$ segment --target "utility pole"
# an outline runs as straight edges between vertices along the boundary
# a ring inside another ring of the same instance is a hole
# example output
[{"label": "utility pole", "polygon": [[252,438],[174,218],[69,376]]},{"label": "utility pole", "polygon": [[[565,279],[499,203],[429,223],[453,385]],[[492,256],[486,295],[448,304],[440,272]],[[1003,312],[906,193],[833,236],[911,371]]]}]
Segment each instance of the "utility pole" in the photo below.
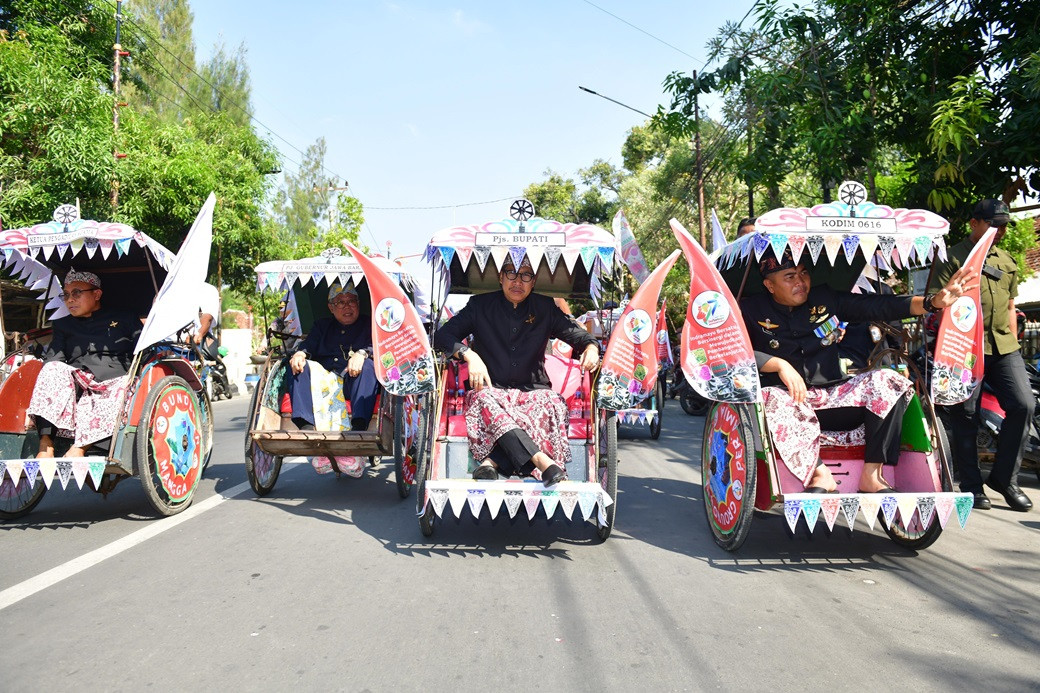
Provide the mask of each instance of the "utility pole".
[{"label": "utility pole", "polygon": [[[120,159],[125,158],[126,154],[119,152],[118,137],[120,118],[120,108],[127,105],[120,101],[121,73],[121,58],[130,54],[122,49],[121,44],[122,0],[117,0],[115,18],[115,41],[113,47],[113,151],[114,161],[117,165]],[[118,209],[119,189],[119,180],[118,175],[114,167],[111,185],[111,201],[113,220]]]},{"label": "utility pole", "polygon": [[[349,189],[349,183],[345,182],[344,186],[340,187],[333,186],[322,188],[314,187],[314,191],[323,193],[344,191]],[[328,209],[330,226],[328,231],[331,232],[334,228],[334,211],[329,197],[325,195],[325,199]]]},{"label": "utility pole", "polygon": [[706,228],[704,214],[704,205],[705,207],[700,125],[698,97],[699,93],[699,85],[697,71],[693,70],[693,75],[695,86],[694,102],[695,120],[695,134],[694,139],[696,167],[696,176],[698,200],[698,218],[700,237],[700,244],[702,248],[706,248]]}]

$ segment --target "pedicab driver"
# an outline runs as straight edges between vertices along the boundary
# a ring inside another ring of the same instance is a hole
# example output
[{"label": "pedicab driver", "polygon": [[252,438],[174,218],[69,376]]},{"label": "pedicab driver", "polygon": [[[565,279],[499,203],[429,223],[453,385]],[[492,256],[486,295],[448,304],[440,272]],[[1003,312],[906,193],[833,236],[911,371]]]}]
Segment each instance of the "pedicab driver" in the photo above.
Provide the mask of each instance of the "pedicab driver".
[{"label": "pedicab driver", "polygon": [[838,347],[844,322],[887,321],[934,312],[948,306],[978,283],[978,276],[969,276],[965,270],[956,271],[942,290],[920,297],[853,294],[834,290],[828,286],[813,286],[805,265],[795,263],[788,248],[779,260],[769,250],[759,263],[766,293],[744,298],[740,305],[762,377],[765,416],[777,451],[785,465],[812,493],[828,493],[837,490],[835,479],[819,460],[820,430],[849,431],[865,423],[866,439],[863,470],[857,486],[859,492],[879,492],[893,490],[882,476],[882,466],[898,462],[902,420],[914,386],[910,381],[892,369],[878,369],[850,377],[842,372]]},{"label": "pedicab driver", "polygon": [[[502,290],[476,295],[436,333],[434,347],[467,362],[471,388],[466,397],[466,424],[471,453],[481,463],[473,473],[475,479],[496,479],[498,474],[527,476],[537,469],[544,485],[551,486],[566,478],[565,465],[571,459],[566,430],[568,415],[563,398],[552,389],[544,364],[547,344],[554,337],[571,346],[583,370],[593,370],[599,364],[599,348],[595,339],[572,318],[564,313],[549,296],[532,293],[536,274],[526,258],[518,270],[508,261],[498,275]],[[467,347],[462,341],[472,334],[471,346]]]},{"label": "pedicab driver", "polygon": [[27,412],[33,419],[40,438],[38,457],[54,457],[54,436],[71,437],[74,441],[65,456],[82,457],[89,446],[110,437],[113,433],[134,349],[142,329],[142,321],[133,312],[101,308],[102,291],[100,279],[95,273],[71,270],[65,277],[64,289],[60,296],[70,314],[53,322],[52,339],[44,355],[44,364],[37,379]]},{"label": "pedicab driver", "polygon": [[351,404],[351,430],[366,430],[372,415],[379,385],[371,358],[372,347],[370,323],[360,320],[360,306],[357,292],[354,288],[333,284],[328,293],[328,305],[333,317],[317,320],[308,334],[288,360],[292,375],[288,387],[294,423],[302,430],[314,430],[315,416],[311,385],[312,375],[311,368],[316,366],[342,377],[343,394]]}]

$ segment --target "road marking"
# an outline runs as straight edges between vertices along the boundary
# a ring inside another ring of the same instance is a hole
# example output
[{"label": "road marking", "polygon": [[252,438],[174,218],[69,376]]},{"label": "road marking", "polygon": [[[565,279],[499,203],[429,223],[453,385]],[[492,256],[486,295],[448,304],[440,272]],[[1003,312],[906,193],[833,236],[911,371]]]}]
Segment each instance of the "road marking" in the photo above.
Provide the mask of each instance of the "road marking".
[{"label": "road marking", "polygon": [[108,544],[4,590],[0,592],[0,611],[14,604],[148,540],[215,507],[226,500],[232,499],[250,490],[250,483],[244,482],[192,506],[177,515],[158,520],[141,529]]}]

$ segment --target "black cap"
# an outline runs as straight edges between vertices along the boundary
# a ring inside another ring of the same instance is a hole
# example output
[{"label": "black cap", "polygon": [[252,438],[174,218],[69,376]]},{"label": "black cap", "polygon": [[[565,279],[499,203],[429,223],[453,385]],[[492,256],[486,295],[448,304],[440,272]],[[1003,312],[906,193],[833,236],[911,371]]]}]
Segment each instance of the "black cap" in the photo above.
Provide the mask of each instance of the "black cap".
[{"label": "black cap", "polygon": [[771,250],[761,258],[759,265],[760,274],[764,278],[775,272],[790,269],[796,267],[790,248],[786,248],[778,261]]},{"label": "black cap", "polygon": [[1010,220],[1010,211],[1007,205],[1003,201],[995,199],[983,199],[978,202],[973,210],[971,219],[975,219],[985,221],[991,225],[997,227],[1006,225]]}]

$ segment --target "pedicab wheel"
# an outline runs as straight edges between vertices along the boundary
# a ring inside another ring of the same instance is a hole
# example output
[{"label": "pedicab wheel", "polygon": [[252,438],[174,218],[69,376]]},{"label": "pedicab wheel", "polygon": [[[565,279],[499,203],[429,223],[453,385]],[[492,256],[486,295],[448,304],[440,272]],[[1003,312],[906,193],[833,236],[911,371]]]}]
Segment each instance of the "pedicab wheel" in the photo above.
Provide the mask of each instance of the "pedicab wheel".
[{"label": "pedicab wheel", "polygon": [[5,476],[0,484],[0,519],[11,520],[19,518],[29,513],[39,504],[47,489],[42,479],[38,477],[34,484],[30,486],[28,478],[23,474],[16,485],[9,476]]},{"label": "pedicab wheel", "polygon": [[200,393],[201,398],[199,400],[203,410],[203,436],[204,456],[202,469],[203,473],[207,469],[211,459],[213,450],[214,424],[212,404],[210,399],[204,388]]},{"label": "pedicab wheel", "polygon": [[267,495],[274,487],[279,475],[283,457],[273,455],[264,451],[252,440],[250,433],[257,410],[259,393],[261,389],[258,384],[251,398],[248,423],[245,438],[245,462],[248,480],[256,495],[262,497]]},{"label": "pedicab wheel", "polygon": [[[902,547],[914,550],[922,550],[932,545],[938,538],[942,531],[941,525],[933,516],[930,526],[926,527],[921,526],[919,513],[914,513],[909,526],[902,520],[901,514],[897,513],[890,526],[885,525],[883,517],[880,522],[886,533],[893,542]],[[949,453],[950,449],[945,428],[940,424],[937,428],[937,439],[943,459],[950,460]],[[952,484],[947,475],[940,470],[940,477],[942,481],[942,491],[947,492],[952,491]]]},{"label": "pedicab wheel", "polygon": [[659,439],[662,426],[662,417],[665,404],[663,385],[659,377],[655,387],[652,402],[652,408],[656,409],[657,413],[650,425],[650,435],[651,439],[655,440]]},{"label": "pedicab wheel", "polygon": [[680,395],[680,405],[684,412],[691,416],[705,416],[710,407],[710,401],[703,398],[689,390]]},{"label": "pedicab wheel", "polygon": [[435,513],[431,503],[426,502],[426,483],[429,473],[433,447],[433,437],[435,433],[434,417],[436,413],[433,396],[428,394],[421,397],[418,403],[420,414],[419,425],[416,432],[415,451],[414,459],[416,466],[415,474],[416,494],[416,508],[420,529],[424,537],[431,537],[434,531]]},{"label": "pedicab wheel", "polygon": [[753,516],[756,487],[756,465],[754,445],[754,416],[749,405],[714,402],[708,409],[702,443],[702,484],[707,522],[715,543],[726,551],[735,551],[742,545],[748,534]]},{"label": "pedicab wheel", "polygon": [[205,421],[202,406],[196,393],[182,377],[170,375],[161,379],[149,390],[143,408],[135,442],[135,467],[149,501],[158,513],[165,516],[177,514],[189,506],[201,476],[204,454]]},{"label": "pedicab wheel", "polygon": [[601,485],[613,502],[603,511],[605,522],[597,519],[597,537],[604,542],[610,535],[614,525],[617,503],[617,468],[618,458],[617,451],[618,447],[617,418],[616,411],[605,411],[604,451],[601,456],[598,470]]},{"label": "pedicab wheel", "polygon": [[417,432],[413,432],[412,441],[410,441],[407,432],[407,424],[405,414],[405,396],[394,396],[393,401],[394,429],[393,448],[395,463],[395,479],[398,493],[402,499],[407,498],[411,492],[415,477],[415,467],[414,458],[409,459],[409,452],[413,452],[414,448],[408,443],[413,442]]}]

